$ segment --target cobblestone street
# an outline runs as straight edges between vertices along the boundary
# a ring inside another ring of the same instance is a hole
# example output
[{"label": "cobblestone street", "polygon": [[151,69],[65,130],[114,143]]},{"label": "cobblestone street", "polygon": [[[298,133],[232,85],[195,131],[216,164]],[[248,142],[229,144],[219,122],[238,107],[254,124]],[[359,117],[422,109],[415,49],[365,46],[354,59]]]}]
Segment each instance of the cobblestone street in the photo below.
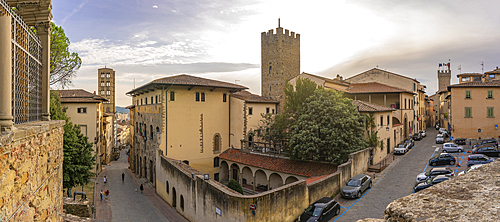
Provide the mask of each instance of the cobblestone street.
[{"label": "cobblestone street", "polygon": [[[153,221],[155,222],[160,221],[183,222],[187,220],[176,212],[172,207],[156,195],[154,188],[150,184],[146,184],[144,179],[137,179],[128,168],[128,157],[126,154],[126,150],[122,150],[120,154],[120,158],[116,161],[111,162],[108,166],[104,166],[103,172],[99,175],[96,187],[96,197],[97,221]],[[102,188],[103,191],[110,190],[109,200],[100,201],[99,192]],[[139,189],[140,183],[144,183],[144,192],[142,195]],[[103,183],[103,176],[106,176],[109,181],[105,184]],[[125,173],[125,179],[123,184],[121,178],[123,173]]]}]

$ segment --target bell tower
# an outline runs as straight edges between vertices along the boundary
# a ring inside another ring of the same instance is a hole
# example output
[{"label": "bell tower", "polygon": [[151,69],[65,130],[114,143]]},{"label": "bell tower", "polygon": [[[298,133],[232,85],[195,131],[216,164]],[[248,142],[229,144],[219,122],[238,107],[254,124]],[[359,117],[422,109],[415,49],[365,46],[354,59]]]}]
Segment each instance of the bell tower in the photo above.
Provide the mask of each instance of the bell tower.
[{"label": "bell tower", "polygon": [[438,92],[445,90],[446,91],[451,82],[451,72],[450,63],[446,63],[447,69],[443,70],[438,70]]},{"label": "bell tower", "polygon": [[300,35],[283,28],[280,25],[280,20],[278,20],[278,26],[275,34],[273,29],[261,33],[261,95],[264,97],[279,101],[277,113],[279,113],[283,111],[285,97],[284,88],[287,81],[300,74]]}]

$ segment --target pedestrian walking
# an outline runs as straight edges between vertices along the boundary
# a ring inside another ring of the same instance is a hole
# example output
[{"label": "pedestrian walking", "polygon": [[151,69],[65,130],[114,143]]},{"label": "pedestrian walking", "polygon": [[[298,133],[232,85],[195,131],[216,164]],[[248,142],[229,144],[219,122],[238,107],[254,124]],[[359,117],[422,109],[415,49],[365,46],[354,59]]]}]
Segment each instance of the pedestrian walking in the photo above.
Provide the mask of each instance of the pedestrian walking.
[{"label": "pedestrian walking", "polygon": [[107,184],[107,179],[105,175],[103,179],[105,184],[106,182]]},{"label": "pedestrian walking", "polygon": [[144,189],[143,184],[141,184],[140,187],[141,194],[142,194]]},{"label": "pedestrian walking", "polygon": [[124,181],[125,175],[123,171],[122,176],[122,184]]},{"label": "pedestrian walking", "polygon": [[100,199],[102,202],[103,198],[103,194],[104,194],[103,190],[100,190]]},{"label": "pedestrian walking", "polygon": [[109,197],[109,192],[110,194],[109,190],[106,190],[105,195],[105,200],[108,201]]}]

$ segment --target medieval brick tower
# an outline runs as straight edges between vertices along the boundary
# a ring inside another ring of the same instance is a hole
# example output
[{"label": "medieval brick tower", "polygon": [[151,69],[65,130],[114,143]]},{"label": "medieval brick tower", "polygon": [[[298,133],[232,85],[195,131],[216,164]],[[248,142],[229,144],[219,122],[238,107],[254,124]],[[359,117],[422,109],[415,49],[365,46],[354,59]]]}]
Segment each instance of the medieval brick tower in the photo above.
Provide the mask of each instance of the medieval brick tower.
[{"label": "medieval brick tower", "polygon": [[99,95],[109,100],[109,102],[105,102],[103,105],[103,112],[110,113],[115,113],[115,72],[113,69],[107,68],[102,68],[98,69],[98,89]]},{"label": "medieval brick tower", "polygon": [[447,65],[447,70],[438,70],[438,92],[443,91],[443,90],[447,91],[447,86],[449,86],[451,82],[451,67],[449,62]]},{"label": "medieval brick tower", "polygon": [[278,108],[277,113],[283,111],[285,95],[284,92],[284,88],[287,81],[300,74],[300,35],[286,29],[284,30],[278,23],[278,28],[276,28],[276,34],[274,34],[274,30],[272,29],[267,32],[261,32],[261,95],[263,96],[280,102]]}]

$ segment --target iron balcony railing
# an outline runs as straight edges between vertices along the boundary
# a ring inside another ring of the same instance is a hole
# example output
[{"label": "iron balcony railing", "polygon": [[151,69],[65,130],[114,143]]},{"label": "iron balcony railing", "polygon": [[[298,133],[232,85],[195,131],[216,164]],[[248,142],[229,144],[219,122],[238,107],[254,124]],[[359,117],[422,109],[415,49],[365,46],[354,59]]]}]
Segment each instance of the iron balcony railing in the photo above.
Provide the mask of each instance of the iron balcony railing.
[{"label": "iron balcony railing", "polygon": [[42,46],[39,38],[34,32],[24,21],[4,0],[0,0],[0,15],[11,15],[11,41],[12,45],[11,49],[12,65],[12,113],[14,120],[14,124],[18,124],[41,120],[42,114]]}]

